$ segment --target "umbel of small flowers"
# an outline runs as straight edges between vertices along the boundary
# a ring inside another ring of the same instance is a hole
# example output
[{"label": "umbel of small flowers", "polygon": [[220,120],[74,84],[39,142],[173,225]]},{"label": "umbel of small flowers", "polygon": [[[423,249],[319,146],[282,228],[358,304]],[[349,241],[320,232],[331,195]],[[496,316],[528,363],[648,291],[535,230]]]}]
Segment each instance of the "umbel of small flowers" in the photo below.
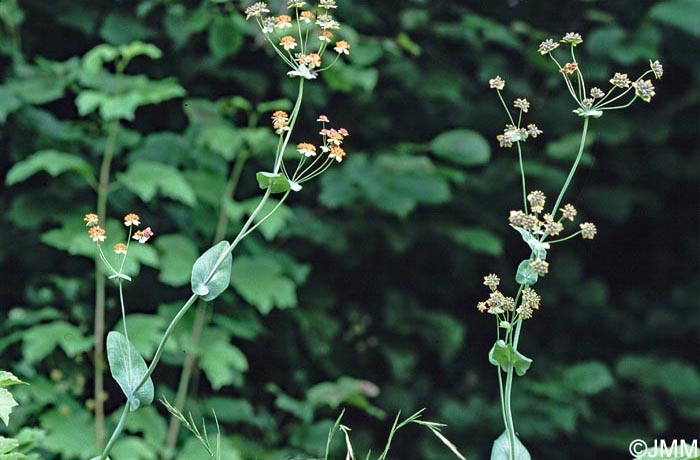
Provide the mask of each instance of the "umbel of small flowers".
[{"label": "umbel of small flowers", "polygon": [[[282,171],[293,188],[299,188],[301,184],[323,174],[332,164],[342,162],[346,155],[342,145],[349,132],[344,128],[327,128],[330,121],[326,115],[320,115],[317,120],[322,128],[319,132],[321,139],[318,149],[315,144],[308,142],[302,142],[297,144],[296,150],[298,154],[298,160],[296,168],[292,174],[289,173],[283,160],[281,164]],[[283,136],[289,128],[289,117],[287,113],[282,111],[275,111],[272,116],[272,125],[278,135]]]},{"label": "umbel of small flowers", "polygon": [[113,247],[114,254],[123,256],[118,270],[106,258],[101,245],[107,238],[106,230],[99,225],[99,215],[92,213],[85,214],[83,220],[88,228],[88,236],[97,246],[100,257],[103,262],[112,273],[110,279],[116,278],[131,281],[130,277],[123,273],[124,266],[128,253],[130,242],[132,239],[136,241],[140,244],[144,244],[152,238],[154,234],[150,227],[134,231],[134,228],[141,225],[140,217],[134,213],[130,213],[124,216],[123,223],[127,227],[129,232],[126,243],[122,242],[116,243]]},{"label": "umbel of small flowers", "polygon": [[[336,0],[320,0],[316,7],[311,7],[310,2],[294,0],[287,0],[287,6],[291,10],[290,14],[270,15],[270,10],[266,2],[257,2],[245,9],[246,19],[254,18],[266,39],[271,44],[278,55],[291,69],[287,74],[292,77],[300,77],[306,79],[316,79],[319,73],[332,67],[342,55],[350,55],[350,45],[346,40],[335,40],[334,31],[340,29],[340,24],[333,16],[331,12],[337,8]],[[326,62],[324,61],[326,52],[331,46],[336,56]]]},{"label": "umbel of small flowers", "polygon": [[[649,61],[650,68],[635,80],[631,80],[626,73],[616,72],[609,80],[610,88],[606,91],[598,87],[592,87],[588,90],[580,65],[575,56],[575,47],[583,42],[582,36],[578,33],[568,32],[558,41],[547,39],[540,43],[538,50],[539,54],[549,56],[556,65],[564,79],[569,92],[578,105],[574,112],[585,117],[601,117],[604,111],[620,109],[628,107],[638,99],[649,103],[656,92],[651,79],[644,79],[652,73],[657,80],[663,76],[663,65],[657,60]],[[562,63],[555,57],[554,51],[561,46],[568,47],[571,61]],[[634,93],[625,104],[624,100],[625,96],[629,95],[633,88]]]}]

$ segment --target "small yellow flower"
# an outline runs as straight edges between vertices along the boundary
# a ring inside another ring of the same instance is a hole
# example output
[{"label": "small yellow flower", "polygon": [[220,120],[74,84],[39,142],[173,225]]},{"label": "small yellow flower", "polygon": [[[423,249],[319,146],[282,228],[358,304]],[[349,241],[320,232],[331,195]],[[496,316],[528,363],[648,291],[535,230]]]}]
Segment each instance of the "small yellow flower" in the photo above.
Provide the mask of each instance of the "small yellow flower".
[{"label": "small yellow flower", "polygon": [[320,8],[327,9],[332,9],[337,8],[336,1],[337,0],[320,0],[319,5]]},{"label": "small yellow flower", "polygon": [[140,217],[136,214],[132,213],[128,213],[124,218],[124,225],[128,227],[135,226],[139,226],[140,224]]},{"label": "small yellow flower", "polygon": [[341,41],[336,42],[334,49],[338,54],[342,54],[349,55],[350,44],[346,41],[345,40],[341,40]]},{"label": "small yellow flower", "polygon": [[542,55],[548,54],[559,46],[559,43],[551,39],[548,39],[542,42],[541,42],[538,48],[539,53]]},{"label": "small yellow flower", "polygon": [[527,127],[527,132],[530,137],[535,138],[536,138],[544,132],[538,128],[535,124],[529,124]]},{"label": "small yellow flower", "polygon": [[281,134],[285,131],[289,130],[289,117],[287,113],[283,111],[277,111],[273,113],[271,118],[273,123],[273,127],[277,134]]},{"label": "small yellow flower", "polygon": [[580,34],[578,33],[570,32],[565,34],[563,38],[560,41],[563,43],[569,43],[575,46],[583,42],[583,40]]},{"label": "small yellow flower", "polygon": [[651,80],[640,80],[633,83],[632,85],[635,89],[635,94],[645,102],[650,102],[652,97],[655,95],[654,87]]},{"label": "small yellow flower", "polygon": [[340,146],[343,142],[344,138],[343,134],[339,131],[334,129],[330,129],[327,133],[328,143],[336,146]]},{"label": "small yellow flower", "polygon": [[343,161],[343,159],[346,155],[346,153],[341,147],[333,145],[330,150],[329,157],[329,158],[334,159],[339,163]]},{"label": "small yellow flower", "polygon": [[84,219],[85,223],[86,221],[86,226],[91,227],[98,225],[99,221],[99,218],[97,214],[91,213],[85,214]]},{"label": "small yellow flower", "polygon": [[561,209],[562,217],[571,221],[573,221],[576,215],[577,215],[577,211],[573,205],[571,204],[567,204]]},{"label": "small yellow flower", "polygon": [[529,101],[526,100],[528,99],[519,98],[514,101],[514,107],[519,109],[526,113],[528,112],[530,105]]},{"label": "small yellow flower", "polygon": [[306,65],[310,68],[308,69],[312,69],[320,67],[322,63],[320,55],[316,53],[310,53],[306,58]]},{"label": "small yellow flower", "polygon": [[547,275],[548,271],[549,264],[545,261],[538,258],[530,262],[530,267],[537,275],[542,276]]},{"label": "small yellow flower", "polygon": [[564,228],[562,224],[558,221],[554,221],[554,217],[550,214],[546,214],[543,216],[544,220],[545,231],[551,236],[557,236],[562,232]]},{"label": "small yellow flower", "polygon": [[313,13],[309,11],[304,11],[300,13],[300,20],[308,24],[315,20],[317,16]]},{"label": "small yellow flower", "polygon": [[309,157],[316,156],[316,148],[313,144],[307,143],[299,143],[297,146],[297,151],[302,155],[303,155],[308,158]]},{"label": "small yellow flower", "polygon": [[516,211],[511,209],[510,214],[508,219],[510,224],[517,227],[523,227],[526,225],[527,217],[525,213],[520,210]]},{"label": "small yellow flower", "polygon": [[629,79],[627,74],[617,73],[615,73],[613,77],[609,80],[611,84],[619,88],[627,88],[629,87],[631,83]]},{"label": "small yellow flower", "polygon": [[286,50],[288,51],[293,49],[297,47],[297,43],[294,37],[289,35],[281,38],[280,42],[280,46],[281,46]]},{"label": "small yellow flower", "polygon": [[154,233],[149,226],[143,230],[139,230],[131,237],[136,240],[140,243],[143,244],[147,242],[154,234]]},{"label": "small yellow flower", "polygon": [[275,28],[276,27],[282,29],[287,28],[291,28],[292,26],[292,20],[291,16],[287,15],[280,15],[275,18],[276,22]]},{"label": "small yellow flower", "polygon": [[600,88],[596,87],[595,87],[590,90],[590,92],[591,98],[596,99],[598,99],[604,97],[605,94]]},{"label": "small yellow flower", "polygon": [[491,89],[503,90],[505,85],[505,80],[503,80],[500,76],[496,76],[496,77],[489,80],[489,85]]},{"label": "small yellow flower", "polygon": [[537,214],[543,211],[546,200],[546,196],[542,191],[536,190],[527,195],[527,201],[530,203],[532,212]]},{"label": "small yellow flower", "polygon": [[483,313],[484,312],[488,309],[488,308],[485,302],[478,302],[477,307],[478,310]]},{"label": "small yellow flower", "polygon": [[106,230],[98,226],[94,226],[89,229],[88,232],[89,237],[91,238],[93,242],[101,242],[105,241],[106,237]]},{"label": "small yellow flower", "polygon": [[264,13],[269,13],[270,11],[267,6],[266,2],[257,2],[246,8],[245,12],[246,16],[246,20],[250,19],[251,17],[255,17],[259,16]]},{"label": "small yellow flower", "polygon": [[597,229],[595,225],[593,223],[587,222],[585,223],[580,224],[581,234],[583,239],[594,239],[597,233]]},{"label": "small yellow flower", "polygon": [[488,287],[493,291],[495,291],[499,285],[500,284],[500,280],[498,276],[494,274],[490,274],[486,276],[485,275],[483,284]]},{"label": "small yellow flower", "polygon": [[575,61],[570,63],[566,63],[560,70],[561,73],[572,74],[578,70],[578,65]]},{"label": "small yellow flower", "polygon": [[120,255],[126,255],[127,253],[127,248],[126,244],[122,243],[118,243],[114,245],[114,250],[115,254]]},{"label": "small yellow flower", "polygon": [[519,307],[516,310],[519,316],[524,320],[526,320],[531,318],[533,313],[533,309],[529,306],[526,304],[524,304]]},{"label": "small yellow flower", "polygon": [[663,67],[661,63],[657,60],[652,62],[650,59],[650,67],[652,71],[657,79],[661,79],[663,75]]},{"label": "small yellow flower", "polygon": [[329,30],[322,30],[319,36],[319,40],[323,42],[330,43],[332,38],[334,37],[334,34]]},{"label": "small yellow flower", "polygon": [[541,299],[539,295],[533,289],[529,287],[524,288],[522,292],[522,302],[526,305],[535,310],[539,309]]}]

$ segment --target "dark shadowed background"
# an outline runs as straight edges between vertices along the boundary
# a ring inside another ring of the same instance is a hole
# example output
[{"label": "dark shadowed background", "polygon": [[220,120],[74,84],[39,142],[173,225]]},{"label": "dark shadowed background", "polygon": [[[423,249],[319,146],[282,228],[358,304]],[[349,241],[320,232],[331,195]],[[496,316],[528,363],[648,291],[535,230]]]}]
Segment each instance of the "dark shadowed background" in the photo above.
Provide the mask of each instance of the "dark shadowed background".
[{"label": "dark shadowed background", "polygon": [[[156,393],[173,401],[185,350],[199,355],[187,409],[213,429],[210,409],[215,409],[223,430],[223,459],[322,456],[327,430],[343,406],[357,451],[379,453],[395,413],[427,408],[425,418],[449,424],[444,433],[472,460],[487,459],[493,439],[503,430],[495,371],[486,358],[495,338],[492,318],[479,314],[474,305],[487,294],[481,276],[495,271],[513,291],[515,266],[527,254],[519,236],[506,225],[507,212],[521,203],[516,151],[499,148],[495,138],[507,121],[488,80],[497,74],[506,79],[506,100],[527,97],[533,106],[527,116],[545,135],[524,145],[529,184],[554,198],[576,153],[581,120],[552,62],[536,53],[538,42],[573,30],[585,36],[577,55],[590,84],[604,86],[615,71],[635,77],[648,69],[648,59],[663,61],[665,72],[652,101],[593,120],[584,162],[564,201],[575,203],[583,220],[596,222],[600,235],[593,241],[574,240],[551,251],[551,273],[538,284],[544,305],[524,328],[520,349],[535,360],[526,377],[516,379],[513,397],[516,428],[533,457],[540,460],[626,458],[631,439],[691,439],[700,433],[698,182],[700,3],[695,0],[645,1],[339,1],[340,35],[352,43],[350,58],[309,86],[294,141],[314,139],[319,112],[350,131],[347,160],[293,196],[263,232],[248,238],[234,257],[233,288],[210,305],[202,340],[196,346],[189,338],[195,312],[180,326],[155,376]],[[132,270],[141,272],[126,292],[132,340],[148,359],[179,302],[188,295],[191,263],[212,243],[227,178],[236,164],[243,169],[234,199],[225,201],[232,235],[259,195],[254,172],[269,168],[275,140],[268,127],[269,113],[296,97],[296,85],[241,12],[247,3],[212,1],[0,0],[0,167],[6,183],[1,198],[0,365],[32,384],[15,391],[21,403],[9,431],[25,426],[43,428],[42,459],[86,459],[96,455],[92,411],[93,248],[85,236],[82,215],[95,210],[96,195],[83,178],[98,169],[110,125],[96,112],[80,116],[75,98],[103,83],[88,79],[80,58],[96,45],[148,41],[163,50],[161,59],[135,58],[126,74],[141,75],[134,118],[120,122],[107,214],[116,221],[132,210],[157,232],[153,244],[139,252]],[[158,404],[135,413],[112,456],[113,460],[152,460],[162,455],[168,413]],[[395,439],[395,459],[445,459],[450,455],[429,432],[410,426]],[[190,434],[180,430],[176,460],[203,460],[207,455]],[[107,375],[109,427],[115,423],[123,395]],[[117,292],[108,283],[107,328],[119,327]],[[450,131],[448,147],[433,140]],[[273,13],[285,6],[273,0]]]}]

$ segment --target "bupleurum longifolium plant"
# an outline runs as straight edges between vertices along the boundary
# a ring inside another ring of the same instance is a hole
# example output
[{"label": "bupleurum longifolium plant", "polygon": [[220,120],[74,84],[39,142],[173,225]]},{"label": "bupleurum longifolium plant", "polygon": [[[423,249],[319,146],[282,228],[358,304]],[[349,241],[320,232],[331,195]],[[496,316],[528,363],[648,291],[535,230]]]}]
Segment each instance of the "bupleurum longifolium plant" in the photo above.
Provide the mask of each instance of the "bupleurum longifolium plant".
[{"label": "bupleurum longifolium plant", "polygon": [[[110,372],[128,399],[115,429],[98,459],[105,460],[123,430],[129,413],[152,403],[156,394],[151,377],[160,359],[166,344],[176,326],[192,306],[199,300],[208,302],[213,300],[230,286],[232,254],[240,242],[274,214],[293,192],[301,191],[302,184],[319,176],[334,164],[342,162],[346,155],[342,145],[349,134],[347,129],[331,127],[329,118],[323,114],[318,117],[320,142],[316,145],[309,142],[300,142],[296,147],[296,165],[293,170],[285,165],[285,155],[296,125],[304,95],[305,80],[316,80],[319,73],[332,67],[340,57],[349,54],[350,44],[343,40],[335,41],[333,31],[341,27],[331,13],[337,6],[333,0],[322,0],[315,11],[304,9],[308,2],[290,1],[286,3],[294,17],[286,14],[270,17],[267,3],[258,2],[245,9],[246,18],[257,21],[265,37],[280,57],[291,69],[286,76],[299,80],[298,93],[291,115],[280,109],[271,114],[272,128],[278,136],[278,143],[272,159],[271,170],[258,172],[256,176],[259,186],[265,192],[232,242],[220,241],[198,258],[192,269],[191,282],[192,295],[184,303],[168,326],[149,365],[145,362],[129,339],[124,283],[132,280],[124,271],[131,241],[146,244],[155,234],[151,227],[136,230],[141,224],[141,218],[135,213],[128,213],[122,221],[129,231],[127,241],[113,243],[112,251],[121,258],[119,264],[110,263],[104,252],[103,245],[108,237],[105,228],[100,225],[101,216],[91,213],[84,216],[89,237],[96,245],[99,256],[106,268],[109,278],[117,284],[124,332],[112,331],[107,335],[106,346]],[[211,445],[205,432],[201,433],[192,419],[184,416],[177,407],[163,400],[165,407],[199,439],[213,458],[218,458],[219,450]],[[282,195],[270,210],[265,205],[273,194]],[[329,53],[335,54],[332,59],[328,58]]]},{"label": "bupleurum longifolium plant", "polygon": [[[655,94],[652,81],[645,78],[651,74],[659,80],[663,74],[663,66],[658,60],[650,61],[650,69],[634,80],[630,80],[627,74],[617,72],[609,80],[609,88],[604,90],[596,86],[589,89],[575,52],[575,47],[584,41],[580,34],[571,32],[566,34],[558,41],[547,39],[538,46],[539,54],[550,58],[556,65],[576,106],[572,112],[583,118],[578,153],[552,207],[548,208],[546,194],[540,190],[528,190],[523,157],[523,144],[530,138],[536,138],[544,133],[535,125],[524,121],[532,106],[526,98],[515,98],[512,110],[503,97],[506,81],[498,75],[489,81],[490,88],[495,90],[508,118],[508,123],[502,133],[496,136],[500,147],[517,150],[522,189],[522,208],[510,211],[507,223],[520,234],[531,254],[517,266],[515,278],[517,289],[514,297],[508,296],[501,287],[501,280],[497,274],[487,274],[482,282],[490,291],[488,298],[477,303],[478,312],[493,315],[496,327],[496,341],[489,353],[489,360],[497,369],[501,408],[505,430],[493,443],[491,460],[530,460],[530,455],[517,435],[511,404],[514,376],[524,376],[533,361],[518,350],[524,322],[531,319],[545,302],[533,286],[557,266],[547,260],[552,246],[579,237],[588,240],[594,239],[597,233],[596,224],[589,222],[580,223],[577,229],[570,228],[579,213],[572,203],[561,205],[582,159],[591,118],[600,118],[607,111],[624,109],[639,99],[649,103]],[[568,48],[564,54],[567,61],[562,65],[555,53],[559,47]]]}]

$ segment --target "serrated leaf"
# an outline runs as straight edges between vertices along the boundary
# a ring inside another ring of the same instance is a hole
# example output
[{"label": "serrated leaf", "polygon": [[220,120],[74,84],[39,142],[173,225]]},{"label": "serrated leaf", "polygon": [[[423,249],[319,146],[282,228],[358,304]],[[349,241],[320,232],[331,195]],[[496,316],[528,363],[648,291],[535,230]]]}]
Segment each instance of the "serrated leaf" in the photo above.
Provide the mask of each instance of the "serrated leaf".
[{"label": "serrated leaf", "polygon": [[[504,431],[494,442],[491,453],[490,460],[511,460],[510,451],[510,444],[507,432]],[[531,456],[525,447],[516,435],[514,435],[515,443],[514,454],[515,452],[515,460],[531,460]]]},{"label": "serrated leaf", "polygon": [[199,252],[196,246],[191,239],[181,234],[167,235],[159,236],[155,243],[158,250],[161,263],[161,267],[158,278],[162,283],[176,287],[187,285],[191,278],[191,268],[199,256]]},{"label": "serrated leaf", "polygon": [[140,388],[136,388],[143,377],[147,372],[148,367],[136,348],[131,344],[123,334],[112,330],[107,336],[106,345],[107,354],[111,375],[119,385],[128,400],[131,411],[135,411],[140,407],[146,406],[152,403],[154,398],[154,386],[150,377]]},{"label": "serrated leaf", "polygon": [[231,339],[230,334],[218,328],[208,328],[203,335],[202,341],[200,345],[199,360],[200,365],[207,377],[213,388],[217,390],[227,385],[235,385],[240,386],[243,382],[242,374],[248,370],[248,360],[240,349],[234,345],[230,343]]},{"label": "serrated leaf", "polygon": [[482,135],[475,131],[466,129],[458,129],[442,133],[435,138],[431,143],[431,149],[437,156],[465,166],[475,166],[485,164],[490,160],[491,152],[489,144]]},{"label": "serrated leaf", "polygon": [[159,193],[170,198],[181,202],[192,207],[196,202],[196,196],[194,191],[181,171],[171,166],[160,163],[148,161],[140,161],[131,165],[126,172],[117,175],[117,180],[134,193],[145,202],[149,202]]},{"label": "serrated leaf", "polygon": [[6,185],[10,186],[23,181],[40,172],[46,172],[54,177],[69,171],[76,172],[87,178],[92,178],[92,167],[87,162],[77,155],[50,149],[38,151],[25,159],[15,164],[8,172],[5,180]]},{"label": "serrated leaf", "polygon": [[22,381],[10,372],[6,371],[0,371],[0,387],[7,387],[19,384],[27,384]]},{"label": "serrated leaf", "polygon": [[271,193],[283,193],[289,191],[291,187],[289,180],[283,175],[281,173],[259,172],[256,175],[259,187],[264,190],[269,188]]},{"label": "serrated leaf", "polygon": [[216,298],[229,287],[231,278],[232,257],[229,251],[230,246],[228,242],[222,241],[211,248],[198,258],[193,267],[191,279],[191,286],[192,292],[198,295],[205,301],[210,301]]},{"label": "serrated leaf", "polygon": [[283,308],[295,307],[297,303],[296,286],[293,280],[285,276],[283,266],[276,260],[269,256],[240,256],[233,262],[233,270],[232,285],[241,296],[249,303],[253,305],[263,314],[269,313],[274,307]]},{"label": "serrated leaf", "polygon": [[526,285],[530,286],[535,284],[538,280],[538,274],[534,272],[530,265],[531,261],[530,259],[524,259],[519,265],[517,270],[515,279],[518,284],[522,285]]},{"label": "serrated leaf", "polygon": [[9,426],[9,417],[14,407],[18,406],[18,404],[15,400],[12,395],[8,390],[4,388],[0,388],[0,419],[4,422],[6,426]]},{"label": "serrated leaf", "polygon": [[22,353],[25,360],[30,364],[43,359],[54,351],[58,345],[69,357],[74,357],[81,353],[90,349],[92,345],[92,341],[90,337],[85,337],[79,328],[64,321],[56,321],[51,323],[36,325],[24,331],[22,338]]}]

